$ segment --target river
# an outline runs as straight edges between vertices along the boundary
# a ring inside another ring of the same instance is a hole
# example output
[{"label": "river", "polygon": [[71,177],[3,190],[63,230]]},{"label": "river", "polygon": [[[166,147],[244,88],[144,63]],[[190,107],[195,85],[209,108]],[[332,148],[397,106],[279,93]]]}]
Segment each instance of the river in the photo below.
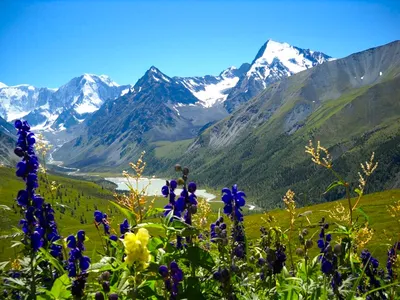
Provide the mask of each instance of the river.
[{"label": "river", "polygon": [[[154,178],[141,178],[138,183],[138,188],[141,189],[149,184],[147,191],[147,195],[152,196],[162,195],[161,193],[161,189],[166,183],[166,179]],[[126,178],[122,177],[110,177],[105,179],[114,183],[118,185],[117,190],[125,191],[129,190],[127,184],[128,182]],[[197,196],[204,198],[208,201],[215,200],[216,196],[212,194],[207,192],[206,190],[199,189],[195,192]],[[134,180],[131,181],[136,189],[136,183]],[[177,189],[177,195],[182,191]]]},{"label": "river", "polygon": [[[147,195],[154,196],[161,195],[161,189],[166,183],[166,179],[154,178],[141,178],[138,183],[138,188],[141,189],[150,183],[147,189]],[[122,177],[110,177],[105,179],[114,183],[118,185],[117,190],[125,191],[129,190],[127,184],[128,182],[126,178]],[[204,198],[209,202],[217,202],[222,200],[217,199],[216,195],[209,193],[203,189],[196,190],[196,195],[200,197]],[[251,204],[247,204],[248,210],[252,210],[256,208],[256,206]],[[182,191],[179,189],[177,189],[175,194],[178,194]],[[136,184],[133,180],[130,182],[134,183],[134,188]]]}]

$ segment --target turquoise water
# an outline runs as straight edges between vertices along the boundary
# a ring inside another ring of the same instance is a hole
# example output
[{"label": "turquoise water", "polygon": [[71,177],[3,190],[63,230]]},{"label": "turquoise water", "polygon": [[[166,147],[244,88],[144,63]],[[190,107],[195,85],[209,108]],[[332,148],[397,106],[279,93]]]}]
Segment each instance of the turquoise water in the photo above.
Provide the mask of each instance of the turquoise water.
[{"label": "turquoise water", "polygon": [[[161,189],[166,183],[166,179],[154,178],[142,178],[138,183],[138,189],[142,189],[148,185],[147,190],[147,195],[152,196],[161,195]],[[117,190],[123,190],[121,191],[129,190],[128,185],[128,180],[123,177],[110,177],[105,179],[114,183],[118,185]],[[200,197],[206,198],[208,201],[212,200],[216,198],[216,196],[210,193],[205,190],[196,190],[196,195]],[[136,183],[133,179],[131,182],[134,188],[136,188]],[[182,191],[179,189],[177,189],[177,193],[180,193]]]}]

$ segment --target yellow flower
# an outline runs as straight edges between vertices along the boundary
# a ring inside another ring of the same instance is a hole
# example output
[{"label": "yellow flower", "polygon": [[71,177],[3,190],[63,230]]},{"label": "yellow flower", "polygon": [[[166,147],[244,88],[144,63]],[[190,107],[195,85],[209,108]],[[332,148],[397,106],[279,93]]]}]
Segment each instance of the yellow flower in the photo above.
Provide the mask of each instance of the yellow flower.
[{"label": "yellow flower", "polygon": [[125,249],[125,253],[126,255],[125,260],[128,264],[132,264],[137,263],[136,266],[141,267],[146,269],[149,264],[150,260],[150,253],[147,246],[150,236],[147,230],[141,227],[136,234],[130,232],[125,234],[123,242]]}]

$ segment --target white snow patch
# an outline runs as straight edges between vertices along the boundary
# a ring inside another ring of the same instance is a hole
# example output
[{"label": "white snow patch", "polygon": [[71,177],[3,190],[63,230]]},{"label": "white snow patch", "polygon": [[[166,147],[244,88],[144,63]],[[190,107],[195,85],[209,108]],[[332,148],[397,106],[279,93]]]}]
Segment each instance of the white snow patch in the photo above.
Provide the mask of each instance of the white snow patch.
[{"label": "white snow patch", "polygon": [[78,114],[91,113],[97,111],[99,108],[91,103],[86,102],[82,102],[84,103],[79,104],[74,107],[74,109]]},{"label": "white snow patch", "polygon": [[382,76],[382,72],[380,72],[379,75]]},{"label": "white snow patch", "polygon": [[59,131],[67,130],[66,129],[64,125],[64,123],[61,123],[61,125],[60,123],[58,127]]},{"label": "white snow patch", "polygon": [[7,85],[1,82],[0,83],[0,88],[7,87],[9,87]]},{"label": "white snow patch", "polygon": [[239,80],[238,76],[231,78],[226,78],[215,84],[204,85],[204,89],[197,92],[191,90],[193,95],[200,100],[202,105],[205,107],[211,107],[218,102],[224,102],[228,96],[228,93],[223,93],[228,89],[232,88],[236,85]]},{"label": "white snow patch", "polygon": [[362,75],[361,80],[363,80],[364,76],[363,77]]},{"label": "white snow patch", "polygon": [[131,88],[127,88],[123,90],[122,89],[120,96],[122,96],[128,93],[130,89]]},{"label": "white snow patch", "polygon": [[180,112],[179,111],[176,107],[175,104],[173,107],[176,112],[177,112],[178,116],[180,116]]},{"label": "white snow patch", "polygon": [[10,122],[14,120],[23,118],[24,117],[28,114],[29,114],[29,111],[23,111],[10,110],[7,114],[7,121]]}]

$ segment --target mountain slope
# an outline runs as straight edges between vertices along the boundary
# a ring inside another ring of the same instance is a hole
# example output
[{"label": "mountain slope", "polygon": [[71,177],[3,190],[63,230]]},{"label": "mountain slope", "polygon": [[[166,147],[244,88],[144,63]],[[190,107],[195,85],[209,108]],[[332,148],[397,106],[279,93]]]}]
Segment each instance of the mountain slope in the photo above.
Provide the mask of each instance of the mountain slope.
[{"label": "mountain slope", "polygon": [[151,142],[162,140],[173,140],[189,138],[195,136],[199,128],[185,114],[181,114],[180,109],[194,107],[198,100],[180,83],[165,75],[155,67],[151,67],[135,85],[130,92],[115,100],[106,102],[102,107],[89,118],[85,124],[87,129],[76,139],[63,146],[54,156],[58,159],[62,159],[68,164],[73,166],[86,167],[90,166],[92,168],[101,166],[107,168],[127,163],[135,155],[139,152],[150,147]]},{"label": "mountain slope", "polygon": [[181,161],[191,166],[199,180],[209,185],[215,186],[239,183],[260,206],[272,207],[281,202],[281,197],[288,188],[294,188],[297,193],[303,193],[309,202],[318,202],[341,197],[340,193],[321,194],[323,190],[334,178],[327,176],[327,171],[316,168],[304,152],[304,146],[311,140],[320,140],[323,145],[329,148],[335,160],[334,164],[337,169],[356,181],[359,163],[368,159],[372,151],[376,151],[376,157],[380,162],[380,167],[372,179],[370,189],[377,190],[399,186],[400,182],[400,104],[400,42],[397,41],[384,46],[371,49],[337,60],[324,63],[304,72],[283,79],[271,85],[262,93],[244,105],[228,117],[209,128],[189,147]]},{"label": "mountain slope", "polygon": [[16,161],[16,157],[13,152],[14,147],[16,139],[16,131],[12,125],[8,123],[2,118],[0,116],[0,164],[3,165],[13,165]]},{"label": "mountain slope", "polygon": [[224,105],[230,113],[242,103],[247,101],[258,94],[270,84],[284,78],[305,70],[309,69],[332,59],[331,57],[321,52],[298,48],[285,43],[280,43],[269,39],[261,48],[254,59],[249,69],[240,79],[236,86],[230,92]]}]

